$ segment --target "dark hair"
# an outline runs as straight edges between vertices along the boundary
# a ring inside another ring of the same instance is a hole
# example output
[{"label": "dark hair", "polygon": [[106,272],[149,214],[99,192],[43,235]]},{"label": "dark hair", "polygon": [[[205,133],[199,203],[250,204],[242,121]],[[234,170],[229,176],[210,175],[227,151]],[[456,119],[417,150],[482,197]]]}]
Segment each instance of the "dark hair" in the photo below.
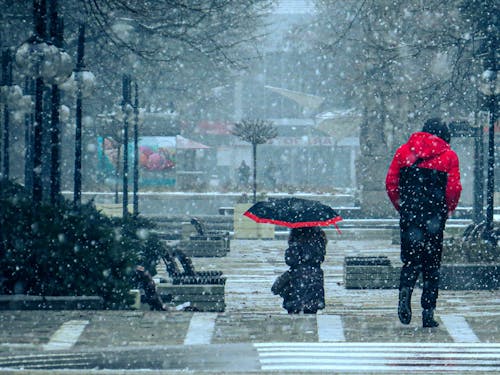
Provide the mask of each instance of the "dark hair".
[{"label": "dark hair", "polygon": [[323,247],[327,245],[327,240],[326,233],[319,227],[299,227],[297,228],[292,228],[289,236],[288,243],[290,244],[296,242],[305,242],[316,243]]},{"label": "dark hair", "polygon": [[429,118],[424,124],[422,131],[435,135],[439,137],[445,141],[445,142],[450,143],[451,137],[450,131],[446,123],[439,118]]}]

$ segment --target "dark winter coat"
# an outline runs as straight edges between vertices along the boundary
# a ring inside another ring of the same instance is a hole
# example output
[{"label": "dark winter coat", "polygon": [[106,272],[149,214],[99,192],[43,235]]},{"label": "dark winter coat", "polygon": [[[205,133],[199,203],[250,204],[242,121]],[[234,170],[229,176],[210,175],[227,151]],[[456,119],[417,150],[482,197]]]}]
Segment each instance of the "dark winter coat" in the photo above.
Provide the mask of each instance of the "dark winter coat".
[{"label": "dark winter coat", "polygon": [[424,132],[416,132],[410,136],[409,141],[398,148],[390,165],[386,178],[386,187],[387,193],[394,207],[399,211],[403,218],[412,216],[417,212],[425,213],[430,212],[440,212],[445,216],[454,211],[458,203],[462,188],[460,180],[459,161],[457,156],[448,143],[438,136]]},{"label": "dark winter coat", "polygon": [[284,299],[283,306],[287,311],[309,311],[314,312],[325,307],[324,282],[324,277],[323,272],[320,266],[324,260],[325,254],[325,246],[319,246],[317,242],[304,242],[293,242],[285,252],[285,260],[287,265],[290,266],[290,283],[287,289],[287,293],[282,295]]}]

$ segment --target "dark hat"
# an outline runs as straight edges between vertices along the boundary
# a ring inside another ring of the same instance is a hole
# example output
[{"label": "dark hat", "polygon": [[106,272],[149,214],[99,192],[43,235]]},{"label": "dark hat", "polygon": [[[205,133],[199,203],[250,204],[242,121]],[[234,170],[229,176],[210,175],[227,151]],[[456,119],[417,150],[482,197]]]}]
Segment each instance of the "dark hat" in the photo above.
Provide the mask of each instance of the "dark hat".
[{"label": "dark hat", "polygon": [[450,143],[451,137],[450,131],[446,123],[439,118],[431,118],[426,121],[423,127],[422,131],[435,135],[439,137],[445,141],[445,142]]}]

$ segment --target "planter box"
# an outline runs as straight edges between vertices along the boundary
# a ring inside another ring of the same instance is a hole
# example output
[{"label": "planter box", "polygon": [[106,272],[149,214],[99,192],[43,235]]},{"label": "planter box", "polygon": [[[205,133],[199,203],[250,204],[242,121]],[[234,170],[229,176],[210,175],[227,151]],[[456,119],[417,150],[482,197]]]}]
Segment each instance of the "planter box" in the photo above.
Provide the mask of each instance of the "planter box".
[{"label": "planter box", "polygon": [[446,290],[488,290],[499,289],[500,285],[500,264],[487,264],[471,263],[469,264],[445,264],[441,266],[440,279],[440,288]]},{"label": "planter box", "polygon": [[243,203],[241,204],[236,204],[234,208],[234,238],[241,239],[274,239],[274,232],[275,226],[271,224],[263,224],[257,223],[242,214],[253,204],[249,203]]},{"label": "planter box", "polygon": [[163,300],[172,301],[169,303],[173,306],[188,302],[190,303],[190,308],[197,311],[206,312],[223,312],[225,309],[225,285],[181,285],[159,284],[157,287],[157,291]]},{"label": "planter box", "polygon": [[[400,267],[394,267],[386,257],[346,257],[344,260],[344,281],[346,289],[395,289],[399,288]],[[469,263],[467,264],[442,264],[440,271],[440,289],[447,290],[491,290],[500,288],[500,264],[491,264]],[[416,286],[421,287],[422,280],[421,274]]]},{"label": "planter box", "polygon": [[383,255],[379,257],[346,257],[344,260],[344,283],[346,289],[388,289],[397,288],[399,285],[399,269],[392,267],[389,259]]},{"label": "planter box", "polygon": [[95,296],[46,296],[46,297],[26,295],[0,295],[0,310],[98,310],[103,309],[103,301],[101,297]]}]

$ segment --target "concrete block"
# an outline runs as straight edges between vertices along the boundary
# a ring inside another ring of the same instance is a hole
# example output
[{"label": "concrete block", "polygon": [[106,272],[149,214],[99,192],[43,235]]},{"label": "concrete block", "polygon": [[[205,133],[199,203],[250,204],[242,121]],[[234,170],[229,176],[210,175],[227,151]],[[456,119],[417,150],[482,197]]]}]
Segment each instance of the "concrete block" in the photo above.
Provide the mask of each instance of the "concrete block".
[{"label": "concrete block", "polygon": [[179,295],[182,294],[197,294],[209,296],[210,295],[224,295],[225,291],[225,286],[220,284],[192,285],[183,285],[161,284],[157,284],[157,292],[163,294]]},{"label": "concrete block", "polygon": [[399,270],[391,266],[386,266],[374,265],[372,266],[350,266],[345,269],[344,282],[346,289],[388,289],[397,288],[399,284]]},{"label": "concrete block", "polygon": [[224,285],[176,285],[162,284],[157,286],[157,290],[162,298],[169,299],[172,306],[177,306],[177,305],[189,302],[189,306],[193,310],[205,312],[223,312],[225,309],[225,289]]},{"label": "concrete block", "polygon": [[271,224],[263,224],[257,223],[242,214],[253,204],[249,203],[243,203],[241,204],[236,204],[234,208],[234,238],[241,239],[274,239],[274,234],[275,226]]},{"label": "concrete block", "polygon": [[[376,289],[399,288],[400,267],[394,267],[382,259],[385,257],[347,257],[344,261],[344,283],[346,289]],[[500,288],[500,264],[496,264],[464,263],[465,264],[442,264],[440,271],[440,288],[444,290],[492,290]],[[415,287],[422,287],[422,278],[421,274]]]},{"label": "concrete block", "polygon": [[133,289],[129,291],[129,294],[134,297],[134,301],[130,306],[130,308],[134,310],[140,310],[141,308],[141,294],[139,289]]}]

